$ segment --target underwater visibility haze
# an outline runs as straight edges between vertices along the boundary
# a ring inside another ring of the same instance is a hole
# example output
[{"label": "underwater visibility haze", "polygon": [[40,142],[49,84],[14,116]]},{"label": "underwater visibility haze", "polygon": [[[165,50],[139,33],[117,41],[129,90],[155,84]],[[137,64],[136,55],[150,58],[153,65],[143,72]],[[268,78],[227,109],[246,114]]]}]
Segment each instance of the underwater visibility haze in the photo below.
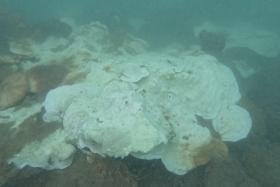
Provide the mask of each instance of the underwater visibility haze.
[{"label": "underwater visibility haze", "polygon": [[273,0],[262,1],[258,0],[233,1],[219,0],[138,0],[48,0],[0,0],[0,187],[90,187],[218,187],[280,187],[280,83],[280,27],[278,19],[280,15],[280,2]]}]

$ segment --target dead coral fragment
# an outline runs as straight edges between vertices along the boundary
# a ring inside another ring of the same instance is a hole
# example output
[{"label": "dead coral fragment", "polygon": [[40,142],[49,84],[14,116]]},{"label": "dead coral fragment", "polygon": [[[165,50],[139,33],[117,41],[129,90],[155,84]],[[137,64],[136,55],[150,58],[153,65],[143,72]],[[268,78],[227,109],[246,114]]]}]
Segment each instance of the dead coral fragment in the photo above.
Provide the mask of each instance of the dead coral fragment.
[{"label": "dead coral fragment", "polygon": [[2,109],[10,107],[15,105],[19,102],[24,98],[26,94],[28,89],[28,85],[26,77],[27,76],[23,73],[14,73],[5,79],[0,85],[0,109]]},{"label": "dead coral fragment", "polygon": [[32,68],[28,71],[27,70],[27,74],[29,85],[29,91],[32,93],[40,93],[45,92],[59,85],[62,81],[67,73],[67,69],[64,66],[60,65],[39,65]]}]

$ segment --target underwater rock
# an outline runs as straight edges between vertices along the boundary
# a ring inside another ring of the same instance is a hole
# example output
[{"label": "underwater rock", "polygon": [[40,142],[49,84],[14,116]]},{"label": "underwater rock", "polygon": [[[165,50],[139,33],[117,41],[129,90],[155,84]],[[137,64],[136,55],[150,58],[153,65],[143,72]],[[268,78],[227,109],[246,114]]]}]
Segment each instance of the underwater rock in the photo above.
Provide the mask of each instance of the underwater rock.
[{"label": "underwater rock", "polygon": [[[160,159],[168,170],[176,174],[182,175],[194,168],[206,163],[216,155],[220,156],[225,155],[227,150],[225,144],[217,142],[226,141],[237,141],[246,137],[251,127],[251,120],[247,111],[235,104],[240,98],[238,86],[230,69],[218,63],[216,59],[204,54],[196,56],[183,55],[176,57],[155,53],[146,53],[141,55],[120,57],[112,59],[107,59],[106,64],[98,63],[92,63],[90,72],[85,81],[69,86],[62,86],[50,91],[47,95],[44,104],[46,112],[43,117],[46,122],[63,121],[63,127],[62,131],[65,136],[65,147],[67,142],[71,142],[79,149],[86,149],[91,152],[113,157],[125,157],[129,155],[143,159]],[[51,155],[55,157],[56,153],[52,154],[52,149],[46,154],[29,154],[46,146],[53,145],[56,140],[51,135],[41,142],[36,142],[36,147],[32,143],[26,146],[16,157],[10,160],[18,167],[22,167],[22,165],[39,166],[46,169],[53,168],[61,168],[61,164],[65,166],[63,159],[55,158],[58,162],[53,162],[50,168],[46,162]],[[219,139],[216,143],[212,143],[215,138]],[[208,125],[203,121],[209,121]]]},{"label": "underwater rock", "polygon": [[280,88],[280,84],[277,83],[280,78],[280,67],[279,63],[274,63],[261,71],[257,73],[246,81],[246,88],[247,86],[246,94],[248,98],[249,98],[258,105],[262,108],[266,116],[265,120],[267,131],[269,135],[268,138],[272,141],[279,142],[280,134],[280,129],[279,125],[280,119],[280,94],[279,96]]},{"label": "underwater rock", "polygon": [[254,179],[250,178],[245,172],[241,164],[236,160],[229,158],[222,161],[218,161],[210,162],[206,169],[206,173],[204,181],[205,185],[205,187],[215,187],[219,186],[224,187],[224,186],[229,187],[261,187],[261,185],[257,183]]},{"label": "underwater rock", "polygon": [[250,63],[258,63],[256,64],[263,63],[269,63],[270,61],[270,57],[267,57],[260,54],[252,49],[251,49],[247,47],[230,47],[225,49],[223,55],[226,59],[233,60],[242,60],[246,61]]},{"label": "underwater rock", "polygon": [[277,57],[267,57],[262,55],[247,47],[231,47],[226,49],[225,49],[221,57],[221,61],[222,61],[229,66],[234,69],[238,72],[242,79],[246,79],[265,69],[269,66],[273,65],[273,63],[277,63]]},{"label": "underwater rock", "polygon": [[49,37],[63,38],[67,38],[72,33],[72,29],[71,26],[64,22],[59,20],[60,19],[48,19],[50,20],[43,21],[33,25],[33,29],[35,30],[35,35],[34,37],[39,40],[42,41],[46,40]]},{"label": "underwater rock", "polygon": [[61,65],[37,65],[28,70],[26,74],[27,74],[27,78],[29,83],[29,91],[32,93],[39,93],[46,92],[56,87],[60,84],[67,73],[67,70],[65,66]]},{"label": "underwater rock", "polygon": [[1,26],[0,33],[0,41],[3,41],[3,39],[7,39],[5,40],[8,41],[21,38],[28,36],[30,36],[31,32],[30,33],[30,28],[23,19],[19,16],[13,14],[5,10],[1,9],[0,10],[0,28]]},{"label": "underwater rock", "polygon": [[278,55],[280,50],[280,38],[278,33],[258,27],[250,23],[239,23],[228,25],[216,25],[212,23],[206,22],[194,28],[194,35],[199,38],[199,33],[204,30],[211,32],[218,33],[225,33],[226,37],[226,48],[235,47],[245,47],[251,49],[255,51],[259,54],[268,57],[274,57]]},{"label": "underwater rock", "polygon": [[[44,185],[47,187],[59,186],[62,187],[74,187],[78,185],[84,187],[100,186],[109,187],[113,186],[120,187],[138,187],[137,183],[138,181],[136,177],[130,174],[127,168],[124,163],[119,160],[113,160],[99,156],[95,154],[89,155],[86,159],[84,155],[78,154],[80,155],[75,156],[75,160],[71,166],[62,172],[58,170],[50,172],[46,181]],[[65,180],[66,177],[69,180]]]},{"label": "underwater rock", "polygon": [[264,143],[262,144],[250,145],[244,154],[242,160],[243,165],[247,173],[257,181],[263,186],[268,187],[278,187],[280,183],[279,173],[280,171],[280,161],[279,157],[280,151],[280,145],[278,144],[272,144]]},{"label": "underwater rock", "polygon": [[199,34],[199,40],[201,48],[206,52],[208,52],[211,54],[218,54],[222,52],[226,45],[226,41],[225,36],[219,33],[212,32],[205,30],[201,30]]},{"label": "underwater rock", "polygon": [[[246,139],[246,142],[249,143],[264,142],[268,134],[267,124],[266,121],[267,117],[263,108],[259,107],[256,103],[250,100],[243,97],[240,102],[239,102],[242,107],[249,111],[252,119],[252,128]],[[246,145],[244,141],[243,142],[243,143],[239,145],[242,146]]]},{"label": "underwater rock", "polygon": [[9,47],[9,43],[13,41],[19,40],[23,38],[27,38],[27,37],[31,36],[32,31],[29,27],[20,16],[14,15],[7,11],[0,8],[0,58],[0,64],[13,64],[18,63],[25,57],[11,53]]},{"label": "underwater rock", "polygon": [[275,102],[280,100],[279,92],[280,90],[280,84],[277,84],[277,82],[280,78],[280,72],[279,74],[280,69],[280,65],[279,63],[275,63],[269,65],[261,71],[256,74],[248,79],[247,82],[247,86],[248,88],[246,93],[248,97],[249,98],[253,101],[259,105],[263,107],[265,106],[277,104]]},{"label": "underwater rock", "polygon": [[15,105],[22,100],[25,96],[28,90],[28,82],[25,73],[22,73],[18,72],[20,73],[15,73],[9,76],[4,80],[1,82],[0,87],[0,109],[4,109]]}]

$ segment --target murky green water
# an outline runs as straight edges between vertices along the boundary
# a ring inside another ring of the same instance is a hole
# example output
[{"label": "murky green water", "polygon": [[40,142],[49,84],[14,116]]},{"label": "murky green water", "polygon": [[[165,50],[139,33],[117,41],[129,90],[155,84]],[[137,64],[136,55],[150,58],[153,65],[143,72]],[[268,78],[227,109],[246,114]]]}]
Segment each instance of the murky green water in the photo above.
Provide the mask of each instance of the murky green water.
[{"label": "murky green water", "polygon": [[280,23],[280,2],[275,0],[247,0],[243,1],[207,0],[85,0],[81,1],[67,0],[28,0],[0,0],[0,186],[7,187],[64,187],[110,186],[169,187],[177,186],[206,187],[228,186],[237,187],[280,187],[280,126]]}]

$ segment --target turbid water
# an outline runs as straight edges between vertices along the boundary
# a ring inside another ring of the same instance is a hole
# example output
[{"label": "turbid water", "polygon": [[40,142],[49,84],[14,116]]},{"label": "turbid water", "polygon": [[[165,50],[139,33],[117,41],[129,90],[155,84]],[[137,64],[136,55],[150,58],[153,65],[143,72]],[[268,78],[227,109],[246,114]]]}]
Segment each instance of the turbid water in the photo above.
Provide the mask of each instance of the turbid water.
[{"label": "turbid water", "polygon": [[200,0],[141,0],[85,0],[81,1],[67,0],[31,0],[27,1],[13,0],[0,0],[0,186],[7,187],[85,187],[89,186],[104,187],[132,186],[139,187],[215,187],[219,186],[242,187],[280,187],[280,127],[280,83],[280,47],[279,2],[275,0],[262,1],[258,0],[235,1],[215,0],[210,1]]}]

